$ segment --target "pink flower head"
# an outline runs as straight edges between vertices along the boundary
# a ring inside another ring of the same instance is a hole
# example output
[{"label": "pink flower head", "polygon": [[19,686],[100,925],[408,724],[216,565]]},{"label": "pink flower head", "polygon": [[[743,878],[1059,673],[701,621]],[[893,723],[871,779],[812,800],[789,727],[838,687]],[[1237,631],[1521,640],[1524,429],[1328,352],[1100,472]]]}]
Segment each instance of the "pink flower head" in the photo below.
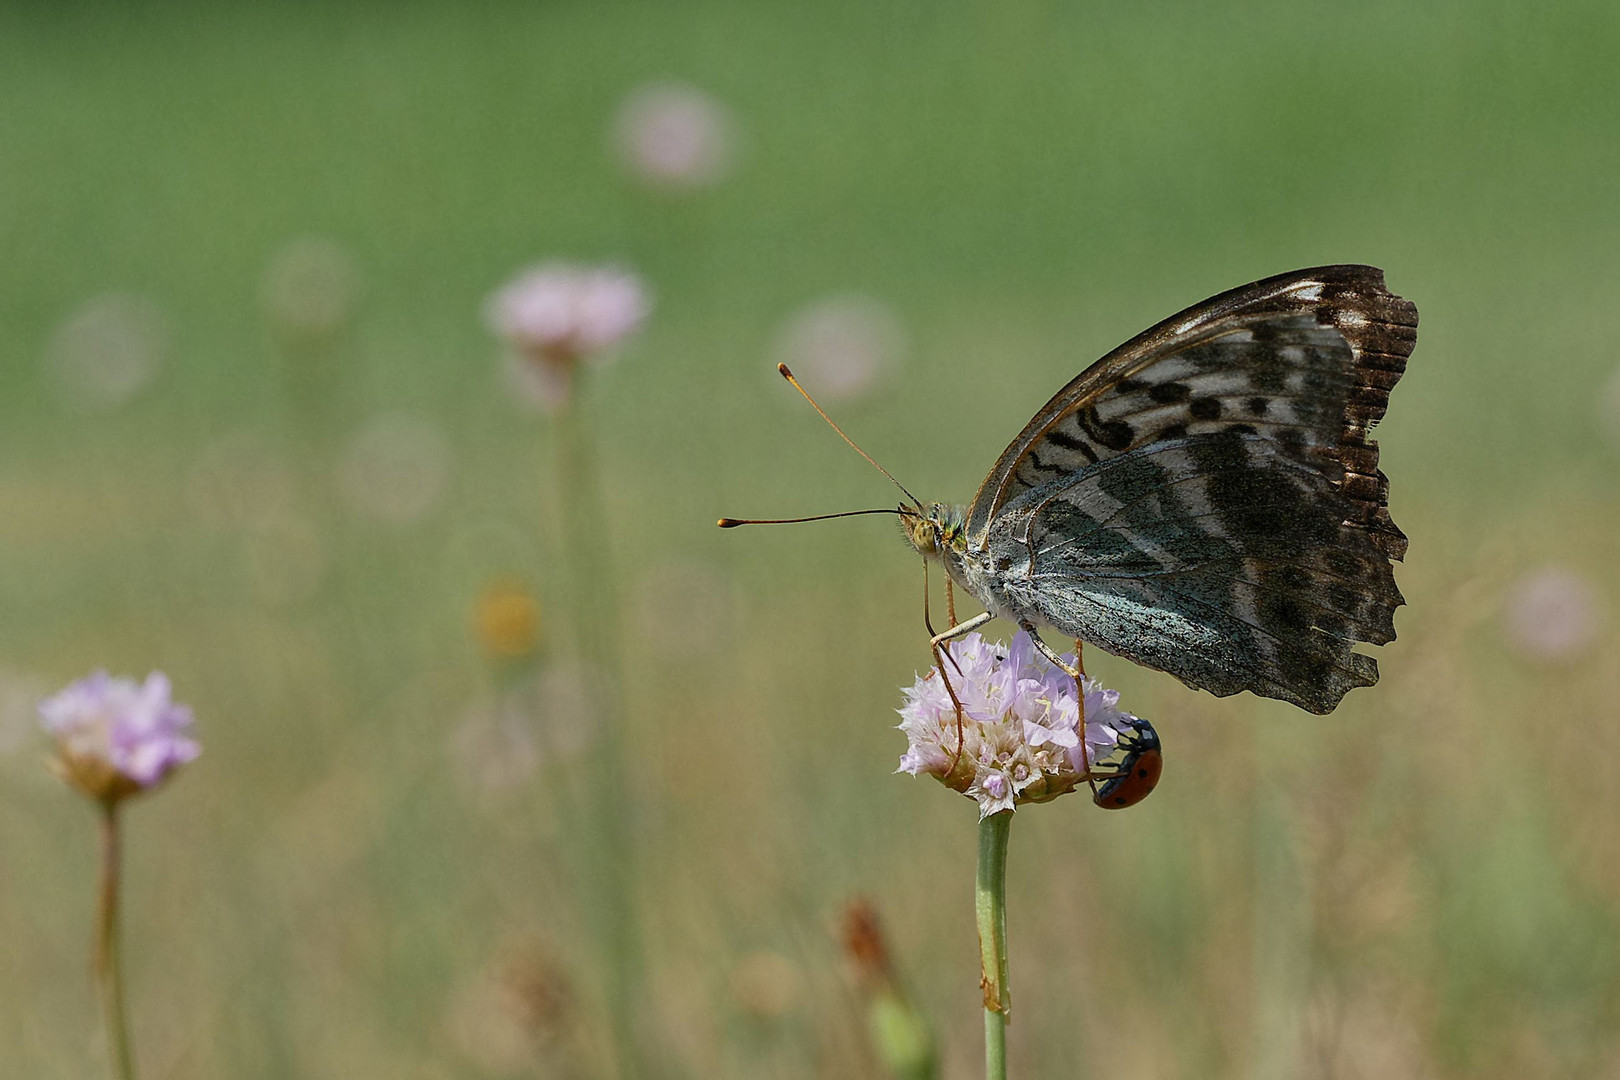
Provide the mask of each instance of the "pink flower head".
[{"label": "pink flower head", "polygon": [[143,684],[100,671],[73,683],[38,705],[43,727],[58,743],[60,772],[68,782],[96,800],[108,803],[161,784],[174,770],[198,757],[200,746],[189,734],[192,723],[191,709],[172,700],[170,682],[162,672],[151,672]]},{"label": "pink flower head", "polygon": [[649,85],[633,93],[621,108],[613,134],[618,154],[632,172],[648,184],[669,189],[694,189],[710,186],[725,177],[734,161],[734,127],[729,111],[713,97],[693,87],[677,83]]},{"label": "pink flower head", "polygon": [[556,365],[569,366],[580,360],[598,360],[639,328],[650,311],[651,301],[640,279],[635,274],[611,267],[590,267],[558,262],[539,265],[523,272],[492,296],[485,310],[489,328],[520,354]]},{"label": "pink flower head", "polygon": [[1604,632],[1606,618],[1601,593],[1589,578],[1575,571],[1557,566],[1547,566],[1523,575],[1508,590],[1503,611],[1506,635],[1517,651],[1528,658],[1549,664],[1572,663],[1590,651]]},{"label": "pink flower head", "polygon": [[1136,718],[1118,708],[1118,694],[1085,677],[1082,681],[1085,709],[1084,733],[1079,730],[1080,702],[1073,679],[1042,656],[1022,631],[1006,647],[991,643],[978,634],[969,634],[947,646],[952,663],[946,665],[950,683],[963,707],[959,744],[957,711],[937,666],[904,690],[900,729],[908,736],[908,748],[897,771],[929,775],[979,801],[982,817],[1028,802],[1045,801],[1072,790],[1086,779],[1087,767],[1109,756]]},{"label": "pink flower head", "polygon": [[652,304],[641,281],[635,274],[610,267],[589,267],[559,262],[538,265],[520,274],[491,297],[486,306],[487,325],[506,343],[505,378],[520,400],[549,413],[565,407],[572,395],[575,369],[581,361],[602,362],[616,346],[641,326]]}]

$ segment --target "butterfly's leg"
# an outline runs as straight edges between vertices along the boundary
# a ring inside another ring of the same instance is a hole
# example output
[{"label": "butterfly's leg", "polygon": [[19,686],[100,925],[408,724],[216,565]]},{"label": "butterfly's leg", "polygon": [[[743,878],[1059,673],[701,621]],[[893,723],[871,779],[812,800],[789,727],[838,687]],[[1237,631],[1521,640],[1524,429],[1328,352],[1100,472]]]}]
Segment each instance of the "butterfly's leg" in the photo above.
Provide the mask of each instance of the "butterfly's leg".
[{"label": "butterfly's leg", "polygon": [[965,624],[955,624],[954,599],[950,591],[950,581],[947,577],[947,593],[949,612],[953,625],[943,633],[937,635],[933,629],[929,612],[930,592],[928,584],[928,562],[926,557],[923,561],[925,590],[924,603],[925,626],[930,634],[930,648],[943,683],[953,704],[956,717],[957,746],[946,775],[953,773],[959,762],[965,745],[965,719],[962,705],[949,679],[946,669],[947,658],[961,672],[954,658],[941,645],[952,638],[961,635],[990,620],[993,616],[988,611]]},{"label": "butterfly's leg", "polygon": [[[1085,741],[1085,698],[1081,676],[1085,675],[1083,656],[1083,640],[1075,637],[1075,669],[1078,674],[1074,676],[1076,681],[1078,708],[1078,721],[1077,726],[1081,739],[1082,762],[1084,766],[1086,776],[1094,797],[1097,793],[1097,776],[1093,776],[1089,756],[1089,751]],[[1101,779],[1112,779],[1106,776]]]},{"label": "butterfly's leg", "polygon": [[994,618],[994,614],[990,612],[984,612],[962,623],[956,624],[946,630],[931,637],[930,646],[937,649],[939,645],[951,639],[961,636],[978,628]]},{"label": "butterfly's leg", "polygon": [[1019,625],[1029,636],[1034,646],[1048,661],[1068,674],[1075,681],[1078,716],[1076,729],[1079,739],[1083,775],[1095,793],[1096,781],[1092,774],[1086,735],[1084,672],[1080,651],[1081,642],[1076,639],[1076,661],[1072,666],[1051,650],[1041,638],[1032,622],[1025,621]]},{"label": "butterfly's leg", "polygon": [[965,747],[965,719],[962,705],[947,675],[946,658],[960,671],[960,667],[944,647],[944,643],[952,638],[966,633],[995,617],[987,612],[965,622],[954,626],[939,634],[933,635],[930,641],[930,648],[944,685],[955,709],[957,724],[957,745],[946,775],[955,771]]},{"label": "butterfly's leg", "polygon": [[946,658],[961,672],[955,660],[943,646],[949,640],[967,633],[994,618],[993,613],[985,612],[963,623],[952,626],[942,633],[931,635],[930,648],[945,686],[955,708],[957,723],[957,745],[947,775],[955,770],[965,745],[964,731],[965,723],[963,708],[946,673]]},{"label": "butterfly's leg", "polygon": [[945,591],[947,606],[947,614],[949,623],[954,626],[957,621],[954,599],[954,592],[952,580],[948,573],[945,580]]}]

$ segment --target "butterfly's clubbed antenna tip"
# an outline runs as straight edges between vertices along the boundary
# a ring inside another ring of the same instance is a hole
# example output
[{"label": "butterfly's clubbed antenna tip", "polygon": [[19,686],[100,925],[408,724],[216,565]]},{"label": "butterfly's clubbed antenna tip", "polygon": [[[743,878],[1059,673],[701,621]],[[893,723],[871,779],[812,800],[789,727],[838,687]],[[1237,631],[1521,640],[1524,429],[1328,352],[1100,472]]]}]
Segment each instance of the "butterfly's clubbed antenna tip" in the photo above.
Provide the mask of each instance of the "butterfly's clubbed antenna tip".
[{"label": "butterfly's clubbed antenna tip", "polygon": [[742,520],[725,517],[720,517],[717,522],[718,527],[724,529],[736,527],[745,523]]}]

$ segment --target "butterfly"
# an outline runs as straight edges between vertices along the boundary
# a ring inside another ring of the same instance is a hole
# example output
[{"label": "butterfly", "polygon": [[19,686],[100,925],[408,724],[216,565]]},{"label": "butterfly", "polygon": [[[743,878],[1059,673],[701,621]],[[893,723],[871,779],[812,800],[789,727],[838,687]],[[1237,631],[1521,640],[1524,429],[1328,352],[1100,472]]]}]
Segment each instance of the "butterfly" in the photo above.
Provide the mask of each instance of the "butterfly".
[{"label": "butterfly", "polygon": [[934,636],[935,645],[1000,616],[1035,634],[1042,625],[1224,698],[1245,690],[1325,715],[1352,689],[1377,682],[1377,662],[1354,647],[1394,640],[1393,612],[1405,602],[1392,575],[1408,544],[1387,509],[1388,485],[1369,432],[1379,421],[1416,342],[1417,307],[1385,289],[1382,270],[1361,264],[1296,270],[1226,291],[1172,316],[1108,353],[1051,397],[1006,449],[966,507],[912,502],[884,513],[898,513],[911,545],[985,606],[985,612]]}]

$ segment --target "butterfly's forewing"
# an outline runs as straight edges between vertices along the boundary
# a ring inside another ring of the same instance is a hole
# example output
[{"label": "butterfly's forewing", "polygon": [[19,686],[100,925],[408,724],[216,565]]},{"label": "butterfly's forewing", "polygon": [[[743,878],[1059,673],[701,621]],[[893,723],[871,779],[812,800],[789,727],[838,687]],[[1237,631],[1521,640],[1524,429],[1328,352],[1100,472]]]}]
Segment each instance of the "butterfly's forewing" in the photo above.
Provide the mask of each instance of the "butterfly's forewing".
[{"label": "butterfly's forewing", "polygon": [[1222,696],[1245,689],[1317,712],[1330,711],[1350,688],[1377,681],[1376,663],[1352,649],[1357,640],[1382,644],[1393,638],[1392,610],[1402,603],[1388,560],[1401,558],[1406,542],[1386,511],[1387,484],[1366,430],[1379,419],[1415,341],[1416,307],[1384,290],[1381,271],[1360,265],[1301,270],[1227,292],[1165,321],[1103,358],[1054,396],[1003,454],[968,511],[969,546],[989,553],[1002,605]]}]

